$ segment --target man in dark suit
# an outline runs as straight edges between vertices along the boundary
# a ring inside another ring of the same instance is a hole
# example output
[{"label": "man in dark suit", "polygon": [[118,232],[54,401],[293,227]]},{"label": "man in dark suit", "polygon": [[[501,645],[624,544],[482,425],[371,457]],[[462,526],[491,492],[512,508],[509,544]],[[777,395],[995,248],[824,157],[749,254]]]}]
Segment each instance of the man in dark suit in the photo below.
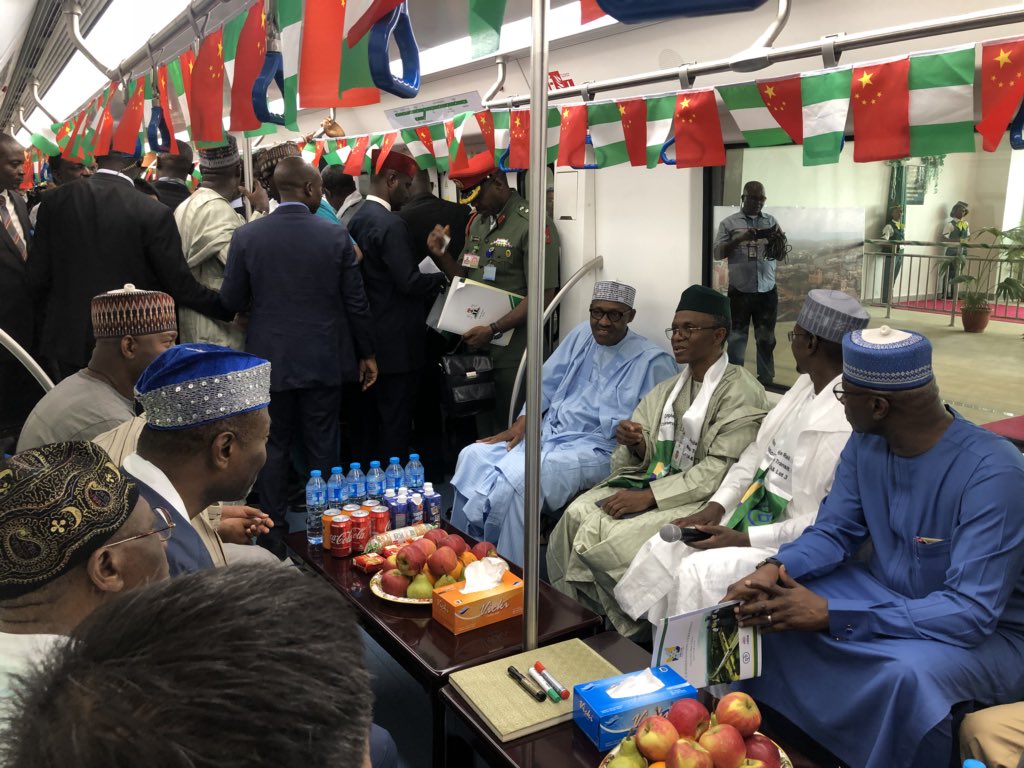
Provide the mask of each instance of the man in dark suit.
[{"label": "man in dark suit", "polygon": [[138,157],[117,152],[98,158],[99,171],[88,180],[64,185],[48,193],[40,205],[33,253],[29,263],[29,281],[39,300],[45,302],[46,314],[40,349],[61,379],[87,365],[94,343],[90,322],[91,298],[116,286],[132,283],[139,289],[163,291],[173,297],[178,308],[183,306],[217,319],[229,321],[234,317],[220,302],[218,294],[197,282],[187,266],[171,210],[136,190],[131,179],[124,173],[137,165]]},{"label": "man in dark suit", "polygon": [[[368,394],[365,412],[367,421],[363,429],[364,439],[370,441],[363,454],[386,458],[407,454],[420,374],[424,362],[426,299],[438,292],[446,281],[442,273],[422,273],[417,266],[420,259],[405,222],[395,213],[408,199],[412,181],[419,169],[410,156],[391,150],[373,177],[370,193],[349,224],[349,229],[363,253],[362,270],[374,322],[374,344],[380,373],[376,388]],[[379,157],[375,151],[372,166],[377,169]]]},{"label": "man in dark suit", "polygon": [[177,142],[178,154],[172,154],[168,152],[160,153],[157,157],[156,168],[157,180],[151,183],[156,190],[159,200],[173,211],[178,205],[189,197],[190,193],[186,184],[186,180],[193,170],[193,153],[189,144],[183,141]]},{"label": "man in dark suit", "polygon": [[320,204],[322,190],[320,174],[301,158],[289,157],[278,162],[273,180],[281,202],[272,214],[241,226],[233,232],[221,295],[227,307],[238,312],[251,310],[246,340],[246,352],[271,361],[270,431],[266,462],[257,483],[263,508],[274,520],[275,537],[286,533],[287,485],[290,451],[297,432],[302,434],[309,469],[325,470],[338,463],[340,388],[343,381],[359,378],[364,389],[372,385],[378,375],[374,359],[373,322],[351,241],[345,229],[313,214]]}]

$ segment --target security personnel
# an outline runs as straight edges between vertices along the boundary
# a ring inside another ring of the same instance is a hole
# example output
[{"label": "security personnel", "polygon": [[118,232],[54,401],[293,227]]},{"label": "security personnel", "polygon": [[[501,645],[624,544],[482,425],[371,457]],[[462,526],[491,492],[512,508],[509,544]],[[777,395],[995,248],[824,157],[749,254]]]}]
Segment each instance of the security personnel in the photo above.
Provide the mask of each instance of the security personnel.
[{"label": "security personnel", "polygon": [[[457,260],[443,249],[444,233],[439,226],[430,235],[427,245],[449,277],[462,276],[524,297],[527,293],[529,209],[526,200],[507,184],[505,175],[496,168],[491,154],[484,152],[473,157],[464,169],[454,170],[448,175],[460,189],[460,202],[474,205],[475,215],[470,221],[463,251]],[[488,326],[475,326],[462,335],[469,348],[481,348],[516,328],[507,346],[491,345],[490,350],[495,372],[496,406],[494,412],[477,415],[477,430],[481,437],[494,435],[506,428],[516,373],[526,346],[527,301],[522,301],[507,314]],[[553,223],[548,217],[545,232],[544,285],[545,307],[555,295],[559,280],[559,239]]]}]

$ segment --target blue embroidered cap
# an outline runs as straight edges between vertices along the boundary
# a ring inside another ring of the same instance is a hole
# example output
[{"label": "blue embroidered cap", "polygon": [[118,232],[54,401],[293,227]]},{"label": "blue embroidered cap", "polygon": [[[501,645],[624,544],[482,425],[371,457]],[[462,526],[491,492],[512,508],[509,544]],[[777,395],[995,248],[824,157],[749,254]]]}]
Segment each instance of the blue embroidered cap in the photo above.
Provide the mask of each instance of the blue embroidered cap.
[{"label": "blue embroidered cap", "polygon": [[155,429],[186,429],[264,407],[269,404],[271,364],[262,358],[213,344],[195,343],[176,346],[164,352],[145,369],[135,386],[135,396],[145,410],[148,426]]},{"label": "blue embroidered cap", "polygon": [[843,376],[846,381],[867,389],[898,391],[918,388],[933,380],[932,357],[932,346],[928,339],[917,333],[894,329],[884,325],[877,329],[855,330],[843,336]]}]

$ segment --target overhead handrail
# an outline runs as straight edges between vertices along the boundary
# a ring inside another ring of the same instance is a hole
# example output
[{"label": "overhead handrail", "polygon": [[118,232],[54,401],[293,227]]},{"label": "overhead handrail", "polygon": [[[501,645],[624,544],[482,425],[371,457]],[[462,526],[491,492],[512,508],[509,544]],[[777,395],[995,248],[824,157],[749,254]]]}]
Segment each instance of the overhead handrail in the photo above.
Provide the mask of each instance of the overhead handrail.
[{"label": "overhead handrail", "polygon": [[31,98],[36,107],[41,110],[46,117],[53,123],[58,122],[57,118],[45,108],[40,99],[39,92],[39,80],[33,79],[30,89]]},{"label": "overhead handrail", "polygon": [[4,347],[23,365],[47,393],[54,388],[54,384],[35,360],[21,345],[2,329],[0,329],[0,344]]},{"label": "overhead handrail", "polygon": [[[89,49],[81,32],[81,21],[82,9],[77,0],[66,0],[64,7],[63,14],[65,18],[66,26],[71,41],[77,50],[109,80],[113,80],[117,74],[117,70],[105,66]],[[120,65],[124,67],[124,61]]]},{"label": "overhead handrail", "polygon": [[506,78],[507,70],[506,60],[504,56],[498,55],[495,60],[498,71],[495,82],[487,89],[483,98],[483,103],[487,103],[491,99],[502,89]]}]

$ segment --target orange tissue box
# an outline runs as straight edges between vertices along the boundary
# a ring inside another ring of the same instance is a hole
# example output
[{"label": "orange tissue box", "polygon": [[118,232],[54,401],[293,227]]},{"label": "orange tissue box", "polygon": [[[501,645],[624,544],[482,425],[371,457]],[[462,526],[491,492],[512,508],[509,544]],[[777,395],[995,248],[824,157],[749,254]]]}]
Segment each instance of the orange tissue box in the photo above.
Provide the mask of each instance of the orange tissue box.
[{"label": "orange tissue box", "polygon": [[465,582],[444,586],[433,591],[432,617],[447,629],[457,635],[511,618],[523,615],[523,579],[507,570],[500,584],[490,589],[465,595],[460,592]]}]

